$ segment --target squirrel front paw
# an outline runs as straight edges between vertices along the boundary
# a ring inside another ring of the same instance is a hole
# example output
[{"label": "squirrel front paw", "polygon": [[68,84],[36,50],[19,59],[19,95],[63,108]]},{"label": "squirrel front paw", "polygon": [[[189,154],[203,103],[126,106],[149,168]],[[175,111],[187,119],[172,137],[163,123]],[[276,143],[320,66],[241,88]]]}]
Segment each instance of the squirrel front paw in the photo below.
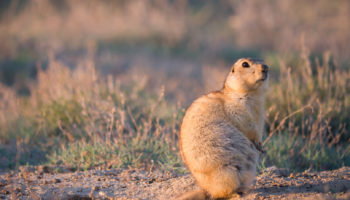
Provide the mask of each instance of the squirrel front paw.
[{"label": "squirrel front paw", "polygon": [[263,153],[267,153],[266,152],[263,147],[261,142],[256,142],[254,141],[253,143],[255,147],[259,152],[265,154]]}]

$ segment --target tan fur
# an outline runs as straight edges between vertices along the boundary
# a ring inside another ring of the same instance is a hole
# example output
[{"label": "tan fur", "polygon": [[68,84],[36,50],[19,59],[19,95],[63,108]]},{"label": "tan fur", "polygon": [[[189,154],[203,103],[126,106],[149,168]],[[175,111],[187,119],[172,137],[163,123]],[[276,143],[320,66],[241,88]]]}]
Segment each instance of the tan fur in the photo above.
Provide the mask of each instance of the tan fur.
[{"label": "tan fur", "polygon": [[[225,81],[224,87],[219,91],[210,93],[199,98],[193,102],[186,112],[181,128],[180,135],[180,150],[184,161],[195,178],[199,186],[213,198],[226,198],[236,193],[246,192],[249,185],[253,182],[256,172],[256,167],[261,146],[261,142],[264,124],[264,95],[267,89],[268,83],[267,68],[264,73],[263,64],[261,61],[248,58],[244,58],[237,61],[233,66]],[[186,199],[199,199],[203,197],[203,193],[191,193],[199,195],[187,195],[191,197]],[[242,62],[247,62],[249,65],[248,69],[242,66]]]},{"label": "tan fur", "polygon": [[191,191],[177,198],[177,200],[202,200],[209,199],[209,196],[207,195],[205,191],[201,190],[195,190]]}]

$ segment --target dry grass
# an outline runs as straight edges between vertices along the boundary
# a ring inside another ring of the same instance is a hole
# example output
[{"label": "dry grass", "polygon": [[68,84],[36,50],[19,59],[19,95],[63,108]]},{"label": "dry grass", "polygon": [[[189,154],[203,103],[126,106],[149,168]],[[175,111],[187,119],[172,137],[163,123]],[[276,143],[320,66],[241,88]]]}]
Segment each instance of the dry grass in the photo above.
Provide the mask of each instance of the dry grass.
[{"label": "dry grass", "polygon": [[[50,163],[68,165],[80,169],[86,169],[97,166],[108,167],[132,167],[174,169],[181,169],[181,160],[178,154],[177,135],[183,112],[180,106],[169,104],[164,98],[164,87],[154,91],[148,87],[146,79],[129,77],[128,82],[120,82],[111,76],[104,78],[97,72],[91,59],[84,60],[76,69],[72,70],[52,58],[47,70],[39,70],[37,82],[32,84],[30,91],[31,95],[27,97],[16,94],[14,90],[1,85],[1,106],[0,120],[1,138],[3,157],[2,168],[13,167],[27,163],[36,164],[46,160]],[[279,77],[272,77],[270,92],[267,96],[267,123],[268,137],[264,144],[267,149],[267,155],[263,157],[261,168],[272,164],[299,170],[308,168],[321,169],[335,168],[349,164],[350,150],[347,144],[349,140],[349,109],[350,103],[349,94],[350,72],[339,69],[326,53],[321,62],[316,60],[313,64],[305,52],[300,56],[291,60],[287,58],[279,60]],[[38,151],[47,156],[40,160],[33,157]],[[272,63],[271,57],[266,61]],[[11,153],[16,156],[7,157]]]},{"label": "dry grass", "polygon": [[267,97],[267,121],[269,134],[265,143],[268,153],[262,162],[273,163],[281,166],[297,169],[303,169],[307,168],[322,169],[336,168],[338,166],[350,164],[349,156],[350,150],[348,144],[350,140],[350,126],[348,122],[350,119],[350,100],[349,96],[350,90],[350,71],[341,69],[336,61],[332,59],[329,53],[325,53],[321,58],[312,59],[305,49],[299,57],[280,59],[278,63],[280,73],[279,78],[271,83],[271,87]]},{"label": "dry grass", "polygon": [[1,143],[5,144],[14,140],[18,143],[16,151],[17,156],[7,161],[2,163],[2,167],[13,167],[13,163],[22,164],[36,164],[37,160],[31,160],[25,152],[29,148],[37,147],[49,154],[48,158],[50,162],[59,163],[84,169],[101,164],[105,166],[123,166],[144,167],[148,168],[152,165],[163,166],[179,166],[179,159],[177,155],[176,131],[178,127],[182,113],[176,106],[168,105],[164,100],[164,89],[160,88],[158,92],[150,92],[145,89],[146,83],[142,79],[130,80],[126,85],[119,82],[110,76],[105,80],[96,72],[93,64],[90,60],[86,60],[73,71],[56,60],[52,59],[49,68],[45,71],[39,70],[37,83],[32,85],[29,97],[18,96],[11,89],[1,86],[1,107],[5,112],[0,113]]}]

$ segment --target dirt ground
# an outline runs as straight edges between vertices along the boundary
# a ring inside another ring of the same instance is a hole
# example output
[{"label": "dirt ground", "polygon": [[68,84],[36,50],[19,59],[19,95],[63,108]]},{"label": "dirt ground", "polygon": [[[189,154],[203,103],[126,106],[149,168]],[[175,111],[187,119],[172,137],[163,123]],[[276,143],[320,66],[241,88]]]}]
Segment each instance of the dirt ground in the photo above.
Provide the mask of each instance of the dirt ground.
[{"label": "dirt ground", "polygon": [[[196,188],[195,182],[190,174],[178,174],[167,172],[162,172],[156,171],[150,172],[135,170],[116,169],[102,170],[92,170],[81,172],[72,172],[67,169],[47,166],[41,166],[37,167],[21,167],[18,172],[8,172],[0,175],[0,198],[3,199],[165,199],[170,200],[188,191]],[[240,199],[331,199],[350,199],[350,167],[344,167],[340,169],[332,171],[314,172],[308,171],[301,173],[291,173],[286,169],[278,169],[274,167],[270,167],[265,170],[257,177],[256,182],[249,193],[241,197],[233,197]]]}]

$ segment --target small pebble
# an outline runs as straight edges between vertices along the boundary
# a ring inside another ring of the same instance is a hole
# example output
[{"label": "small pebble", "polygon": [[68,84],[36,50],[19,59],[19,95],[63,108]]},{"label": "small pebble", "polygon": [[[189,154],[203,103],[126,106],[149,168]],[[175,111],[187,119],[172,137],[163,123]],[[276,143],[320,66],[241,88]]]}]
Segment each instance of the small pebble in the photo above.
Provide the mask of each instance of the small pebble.
[{"label": "small pebble", "polygon": [[15,186],[14,191],[17,193],[21,192],[21,188],[20,187],[16,187]]},{"label": "small pebble", "polygon": [[55,179],[55,181],[53,182],[57,183],[61,183],[61,180],[59,179]]},{"label": "small pebble", "polygon": [[99,194],[101,196],[106,196],[106,194],[102,191],[100,191]]},{"label": "small pebble", "polygon": [[7,190],[4,189],[0,191],[0,193],[6,195],[11,193]]},{"label": "small pebble", "polygon": [[92,189],[94,191],[98,191],[100,189],[99,186],[93,186]]},{"label": "small pebble", "polygon": [[2,187],[6,185],[7,185],[7,181],[3,179],[0,179],[0,187]]}]

